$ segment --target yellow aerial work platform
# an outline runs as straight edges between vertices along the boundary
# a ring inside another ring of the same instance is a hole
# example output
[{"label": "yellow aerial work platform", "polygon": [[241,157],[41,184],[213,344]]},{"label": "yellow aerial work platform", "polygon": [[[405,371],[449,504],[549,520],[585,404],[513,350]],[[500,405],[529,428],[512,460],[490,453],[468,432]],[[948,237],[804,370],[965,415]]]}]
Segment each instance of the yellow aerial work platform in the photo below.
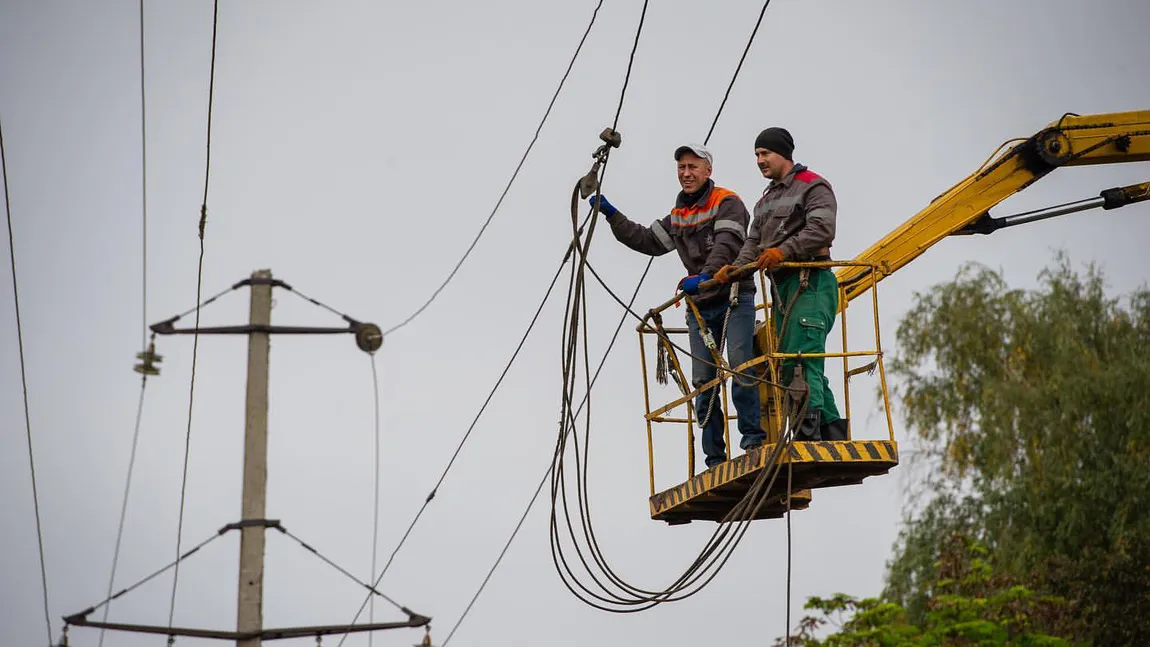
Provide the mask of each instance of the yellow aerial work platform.
[{"label": "yellow aerial work platform", "polygon": [[[783,267],[819,267],[846,266],[861,273],[872,294],[874,349],[850,352],[847,345],[846,299],[840,286],[839,324],[843,351],[803,355],[802,358],[834,358],[842,360],[844,392],[843,406],[849,439],[787,443],[785,399],[777,386],[782,362],[799,355],[777,352],[771,304],[766,300],[755,308],[766,316],[756,322],[756,358],[735,368],[717,359],[714,350],[709,359],[721,365],[717,378],[693,389],[679,358],[687,328],[664,328],[661,314],[684,298],[682,294],[649,312],[637,329],[639,333],[648,438],[651,518],[676,525],[697,520],[732,521],[779,518],[788,510],[788,477],[790,481],[790,510],[803,510],[810,505],[813,489],[861,483],[867,477],[885,474],[898,464],[898,446],[894,439],[878,326],[877,282],[882,270],[879,263],[863,261],[832,261],[812,263],[784,263]],[[763,425],[768,440],[761,447],[738,456],[730,456],[730,422],[738,418],[730,412],[727,394],[728,378],[737,373],[759,378]],[[695,474],[694,431],[697,422],[693,404],[697,395],[721,383],[721,402],[727,438],[728,460],[701,473]],[[864,440],[850,438],[850,381],[861,374],[873,374],[877,369],[886,416],[888,438]],[[655,487],[654,426],[660,423],[685,423],[687,431],[687,477],[684,482],[657,492]],[[658,382],[666,385],[669,377],[678,386],[678,398],[652,409],[652,386],[649,379],[647,337],[655,338]],[[760,295],[770,294],[764,275],[759,273]],[[699,316],[692,303],[687,301],[687,316]],[[860,358],[871,360],[860,366],[850,366]],[[686,407],[686,415],[673,415],[679,407]],[[783,437],[784,447],[776,446]]]},{"label": "yellow aerial work platform", "polygon": [[[697,520],[740,520],[778,517],[787,510],[787,475],[791,482],[790,510],[809,506],[812,489],[859,483],[867,477],[884,474],[899,464],[879,333],[877,282],[902,268],[944,238],[954,235],[989,234],[1001,228],[1095,208],[1110,209],[1150,200],[1150,182],[1110,188],[1089,199],[1007,217],[991,217],[990,209],[1059,168],[1150,161],[1150,110],[1089,115],[1065,113],[1030,137],[1012,139],[1001,146],[975,171],[851,261],[816,263],[783,263],[783,267],[841,267],[836,275],[839,285],[839,327],[842,337],[842,352],[803,355],[807,358],[841,358],[848,440],[809,443],[797,442],[780,449],[778,440],[788,438],[782,391],[777,385],[781,361],[798,356],[776,352],[770,303],[764,303],[756,308],[767,316],[756,326],[757,357],[741,366],[729,367],[712,351],[710,360],[720,366],[719,377],[692,391],[676,355],[675,335],[685,336],[687,330],[663,327],[662,312],[684,300],[682,294],[649,312],[639,326],[649,455],[651,517],[676,524]],[[692,398],[722,381],[723,413],[728,414],[726,380],[735,373],[754,376],[773,385],[759,384],[768,443],[750,456],[737,456],[701,474],[695,474]],[[888,439],[855,440],[849,427],[851,379],[877,370],[888,430]],[[687,429],[687,471],[686,482],[655,492],[653,425],[685,422]],[[847,307],[869,291],[873,308],[874,349],[848,352]],[[654,336],[658,357],[657,382],[673,377],[682,396],[652,410],[645,337]],[[761,296],[770,294],[760,272]],[[686,405],[687,414],[674,417],[672,411]],[[864,365],[851,367],[856,358],[871,358]]]}]

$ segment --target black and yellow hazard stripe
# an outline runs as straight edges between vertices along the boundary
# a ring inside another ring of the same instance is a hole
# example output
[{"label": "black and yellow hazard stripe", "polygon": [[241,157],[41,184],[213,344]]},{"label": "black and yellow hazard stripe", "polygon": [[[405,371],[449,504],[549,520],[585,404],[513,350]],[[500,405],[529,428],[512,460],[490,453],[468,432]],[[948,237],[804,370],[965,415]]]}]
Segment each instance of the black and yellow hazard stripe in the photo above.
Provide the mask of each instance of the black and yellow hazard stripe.
[{"label": "black and yellow hazard stripe", "polygon": [[[821,470],[832,469],[834,464],[852,463],[856,469],[873,466],[873,474],[883,474],[898,463],[897,443],[887,440],[863,440],[855,441],[792,442],[789,452],[789,460],[796,465],[803,465],[805,470]],[[718,488],[729,484],[762,469],[768,456],[772,453],[773,445],[767,444],[753,454],[736,457],[698,475],[681,484],[649,497],[652,516],[657,517],[679,506],[697,499]],[[787,463],[787,457],[779,456],[778,463]]]}]

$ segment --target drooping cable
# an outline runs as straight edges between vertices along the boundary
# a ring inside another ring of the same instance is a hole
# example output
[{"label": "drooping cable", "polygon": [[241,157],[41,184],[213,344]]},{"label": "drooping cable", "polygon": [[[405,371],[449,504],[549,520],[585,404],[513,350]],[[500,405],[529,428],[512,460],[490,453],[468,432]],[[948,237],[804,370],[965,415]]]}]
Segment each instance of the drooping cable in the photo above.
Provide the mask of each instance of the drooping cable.
[{"label": "drooping cable", "polygon": [[[673,586],[661,592],[649,591],[626,584],[612,572],[601,555],[590,527],[589,507],[585,500],[585,488],[586,466],[580,466],[577,428],[574,415],[570,414],[574,380],[571,370],[574,351],[577,345],[576,329],[578,325],[580,298],[576,293],[580,284],[576,278],[568,295],[568,303],[574,306],[570,314],[566,345],[563,362],[565,391],[563,396],[564,408],[551,476],[552,486],[551,542],[553,558],[564,583],[577,597],[594,607],[610,611],[621,611],[617,608],[603,604],[622,605],[622,612],[638,611],[662,602],[687,597],[702,588],[678,597],[674,595],[707,575],[705,571],[699,572],[701,565],[709,564],[705,560],[713,554],[716,544],[710,544]],[[574,533],[567,499],[563,460],[569,435],[575,444],[576,471],[580,514],[585,540],[595,562],[613,584],[624,590],[623,596],[613,591],[593,573]],[[563,552],[556,511],[558,498],[562,498],[563,519],[579,560],[595,584],[610,597],[605,597],[588,588],[574,573]],[[730,553],[720,553],[710,563],[725,563]],[[715,533],[721,542],[728,528],[720,527]],[[585,403],[589,400],[590,390],[584,396]],[[733,549],[733,542],[723,544]],[[585,253],[586,247],[582,245],[581,250]]]},{"label": "drooping cable", "polygon": [[6,219],[8,232],[9,253],[17,336],[25,425],[38,547],[45,620],[49,643],[53,643],[49,599],[49,595],[38,486],[36,475],[27,381],[18,285],[8,177],[2,125],[0,125],[0,174],[3,180]]},{"label": "drooping cable", "polygon": [[[207,206],[210,178],[211,130],[214,96],[214,87],[218,26],[218,16],[219,2],[215,0],[213,6],[211,54],[207,116],[204,189],[198,230],[199,244],[199,255],[197,271],[196,301],[199,305],[201,299],[204,251],[204,238],[207,216]],[[200,306],[197,305],[196,310],[188,404],[187,426],[185,440],[176,544],[176,556],[180,554],[185,507],[194,403],[195,378],[198,354],[198,345],[200,322]],[[175,565],[170,602],[168,626],[173,625],[179,575],[179,561]]]},{"label": "drooping cable", "polygon": [[433,292],[426,302],[404,320],[383,332],[384,337],[406,326],[428,308],[453,279],[479,241],[500,208],[538,139],[543,128],[591,31],[604,0],[598,0],[590,20],[544,113],[530,141],[496,203],[482,226],[462,256],[447,277]]},{"label": "drooping cable", "polygon": [[[495,563],[484,579],[479,588],[466,609],[463,615],[453,628],[449,635],[448,640],[453,635],[471,609],[479,595],[481,594],[494,571],[498,567],[515,537],[521,528],[527,516],[537,500],[539,492],[541,492],[543,484],[550,478],[552,478],[555,467],[555,458],[553,457],[552,462],[543,478],[536,489],[534,496],[532,497],[505,545],[497,558]],[[726,102],[726,98],[734,84],[741,70],[742,65],[758,31],[761,21],[767,7],[769,0],[764,5],[757,22],[750,36],[742,57],[733,75],[725,96],[714,119],[706,137],[704,143],[708,143],[713,133],[715,127],[721,115]],[[773,485],[774,477],[778,475],[776,469],[767,481],[768,473],[772,470],[763,470],[756,482],[748,493],[748,497],[744,499],[744,504],[751,504],[750,510],[754,510],[762,501]],[[787,443],[781,442],[776,444],[775,449],[770,460],[772,465],[780,452],[789,449],[789,438]],[[624,308],[627,313],[634,314],[630,309],[630,304],[625,304],[600,280],[601,283]],[[741,504],[731,511],[733,513],[746,505]],[[643,277],[639,280],[640,287],[646,276],[645,270]],[[594,275],[594,271],[588,263],[586,266]],[[652,259],[648,260],[647,269],[651,266]],[[703,358],[695,358],[695,361],[707,361]],[[636,286],[636,293],[638,292],[639,286]],[[744,532],[747,525],[743,524]],[[637,315],[633,315],[637,318],[642,319]],[[589,390],[585,397],[590,395]],[[608,354],[611,348],[609,345]],[[578,408],[575,414],[578,415]],[[625,321],[626,313],[623,317]],[[599,366],[602,367],[602,361]],[[762,487],[765,483],[766,487]]]},{"label": "drooping cable", "polygon": [[[147,351],[148,347],[147,293],[147,246],[148,242],[147,229],[147,172],[145,44],[144,0],[139,0],[140,89],[141,123],[141,317],[142,350]],[[114,587],[117,571],[138,444],[146,386],[148,376],[145,372],[141,377],[141,385],[126,477],[125,485],[107,590],[110,597]],[[98,647],[103,647],[106,630],[101,628],[98,640]],[[103,621],[107,622],[110,605],[103,610]]]},{"label": "drooping cable", "polygon": [[[552,514],[551,533],[553,558],[565,585],[583,601],[602,610],[629,612],[640,610],[664,602],[685,598],[697,592],[716,575],[748,528],[747,524],[768,495],[778,474],[778,468],[773,459],[767,462],[768,468],[761,471],[745,497],[730,513],[694,562],[673,585],[659,592],[648,591],[625,583],[610,570],[600,553],[589,518],[589,505],[586,499],[587,450],[588,438],[584,440],[582,466],[576,422],[569,413],[574,379],[572,372],[578,337],[579,307],[586,300],[581,296],[580,277],[573,282],[568,302],[571,312],[565,322],[567,338],[563,362],[565,391],[563,398],[565,410],[555,455],[557,463],[552,471]],[[575,469],[581,523],[585,540],[592,559],[612,584],[622,589],[623,595],[611,589],[592,572],[575,535],[570,516],[562,463],[568,435],[574,445]],[[580,563],[588,572],[594,584],[606,593],[605,597],[588,588],[574,574],[563,553],[561,537],[557,535],[556,498],[562,498],[563,519]],[[750,48],[749,42],[728,88],[729,92]],[[788,443],[777,443],[772,454],[775,459]],[[731,534],[726,522],[736,521],[738,530]],[[589,439],[590,421],[588,416],[585,434]],[[757,23],[749,41],[752,42],[759,27]],[[586,246],[578,246],[579,250],[586,256]],[[601,602],[623,607],[605,607]],[[717,114],[707,141],[718,119]],[[720,115],[726,98],[719,110]]]}]

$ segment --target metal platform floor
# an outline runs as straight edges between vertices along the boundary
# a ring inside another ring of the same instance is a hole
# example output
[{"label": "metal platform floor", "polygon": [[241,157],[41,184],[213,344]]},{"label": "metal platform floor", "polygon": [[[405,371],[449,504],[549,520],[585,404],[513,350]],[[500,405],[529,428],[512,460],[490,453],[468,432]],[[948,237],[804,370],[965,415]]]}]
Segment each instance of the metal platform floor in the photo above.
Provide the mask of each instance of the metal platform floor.
[{"label": "metal platform floor", "polygon": [[[898,464],[897,442],[888,440],[793,442],[787,455],[779,456],[777,463],[785,465],[788,460],[793,464],[791,510],[803,510],[810,504],[812,489],[858,484],[868,477],[885,474]],[[720,521],[742,500],[766,464],[774,448],[774,444],[765,444],[757,451],[733,458],[700,474],[685,482],[651,496],[649,500],[652,518],[672,524],[688,523],[695,520]],[[764,501],[752,515],[753,520],[779,518],[786,513],[786,468],[779,474]]]}]

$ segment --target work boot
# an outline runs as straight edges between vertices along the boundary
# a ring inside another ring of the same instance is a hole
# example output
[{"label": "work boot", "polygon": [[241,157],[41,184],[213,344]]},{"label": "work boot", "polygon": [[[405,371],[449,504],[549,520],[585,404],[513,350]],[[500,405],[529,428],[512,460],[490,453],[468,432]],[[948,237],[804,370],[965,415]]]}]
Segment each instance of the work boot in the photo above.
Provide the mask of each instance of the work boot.
[{"label": "work boot", "polygon": [[820,428],[820,432],[822,440],[827,441],[849,441],[848,420],[844,418],[822,424]]},{"label": "work boot", "polygon": [[821,415],[819,411],[815,411],[806,414],[800,423],[796,431],[794,440],[797,442],[812,442],[822,440],[820,429]]}]

